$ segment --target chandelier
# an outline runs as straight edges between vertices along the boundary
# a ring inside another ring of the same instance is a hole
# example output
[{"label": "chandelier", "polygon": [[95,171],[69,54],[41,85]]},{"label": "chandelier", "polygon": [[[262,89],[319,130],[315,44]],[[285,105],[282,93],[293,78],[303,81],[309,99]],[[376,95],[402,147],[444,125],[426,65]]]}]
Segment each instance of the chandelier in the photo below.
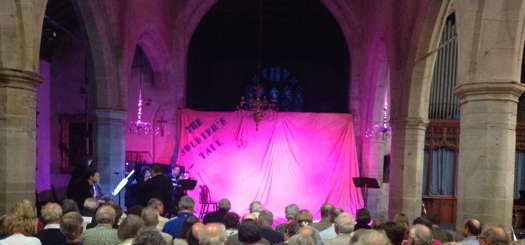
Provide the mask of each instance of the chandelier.
[{"label": "chandelier", "polygon": [[391,127],[389,123],[389,117],[388,113],[389,113],[388,93],[385,93],[385,95],[383,107],[383,117],[381,123],[376,124],[371,127],[372,128],[367,128],[363,133],[364,138],[369,138],[374,137],[377,135],[383,135],[383,137],[388,133],[391,131]]},{"label": "chandelier", "polygon": [[273,110],[275,111],[277,107],[277,103],[275,99],[269,100],[264,96],[264,89],[261,82],[254,87],[254,95],[256,96],[247,99],[243,96],[238,107],[238,110],[245,111],[250,111],[251,115],[254,120],[256,124],[256,130],[260,129],[259,128],[259,123],[263,120],[264,116],[264,112],[268,110]]},{"label": "chandelier", "polygon": [[144,103],[143,94],[143,88],[142,73],[141,75],[139,85],[139,91],[137,105],[137,120],[130,122],[129,128],[129,132],[136,135],[158,135],[160,132],[160,128],[156,127],[153,126],[152,123],[145,121],[142,120],[143,108]]},{"label": "chandelier", "polygon": [[[259,128],[259,124],[264,118],[265,111],[271,110],[275,111],[277,107],[277,102],[275,98],[268,100],[265,95],[264,97],[265,91],[264,87],[262,83],[262,78],[263,77],[259,76],[258,80],[253,88],[253,96],[247,98],[242,95],[241,100],[237,109],[243,111],[250,111],[251,115],[254,120],[256,124],[256,130],[260,129]],[[263,32],[263,0],[259,0],[258,17],[258,47],[257,68],[260,73],[262,70]]]}]

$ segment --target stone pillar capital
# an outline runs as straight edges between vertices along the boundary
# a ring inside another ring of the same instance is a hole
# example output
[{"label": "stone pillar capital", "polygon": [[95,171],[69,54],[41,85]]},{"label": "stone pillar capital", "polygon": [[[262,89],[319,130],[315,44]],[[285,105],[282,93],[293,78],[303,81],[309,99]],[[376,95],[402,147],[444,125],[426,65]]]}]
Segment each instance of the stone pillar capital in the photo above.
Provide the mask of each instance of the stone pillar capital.
[{"label": "stone pillar capital", "polygon": [[392,118],[391,122],[394,129],[394,130],[399,129],[413,129],[426,130],[426,128],[428,124],[428,120],[424,118],[420,117],[406,117],[404,118]]},{"label": "stone pillar capital", "polygon": [[15,69],[5,68],[0,68],[0,87],[8,87],[29,90],[36,92],[37,88],[43,79],[38,73],[34,72]]},{"label": "stone pillar capital", "polygon": [[508,101],[517,103],[521,94],[525,91],[525,85],[516,81],[483,81],[479,82],[464,82],[457,85],[455,89],[455,94],[459,97],[461,105],[462,104],[473,101]]}]

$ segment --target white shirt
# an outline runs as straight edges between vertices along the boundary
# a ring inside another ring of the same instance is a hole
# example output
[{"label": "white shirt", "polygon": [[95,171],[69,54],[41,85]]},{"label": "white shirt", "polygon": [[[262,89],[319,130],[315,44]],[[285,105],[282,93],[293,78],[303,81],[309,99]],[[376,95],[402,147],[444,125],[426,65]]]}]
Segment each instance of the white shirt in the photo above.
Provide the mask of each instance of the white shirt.
[{"label": "white shirt", "polygon": [[14,234],[2,240],[0,240],[0,245],[42,245],[40,240],[37,238],[33,237],[25,236],[21,234]]},{"label": "white shirt", "polygon": [[45,230],[46,229],[60,229],[60,224],[48,224],[46,225],[45,225],[43,229]]}]

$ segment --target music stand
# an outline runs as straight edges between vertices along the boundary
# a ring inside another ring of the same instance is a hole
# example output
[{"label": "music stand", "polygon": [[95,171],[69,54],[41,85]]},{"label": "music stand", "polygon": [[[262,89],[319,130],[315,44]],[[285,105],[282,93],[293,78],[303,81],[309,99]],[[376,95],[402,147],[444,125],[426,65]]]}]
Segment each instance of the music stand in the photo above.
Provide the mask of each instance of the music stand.
[{"label": "music stand", "polygon": [[364,206],[366,209],[367,205],[367,198],[368,188],[373,188],[377,189],[380,188],[378,181],[374,178],[362,177],[354,177],[353,180],[354,186],[360,188],[364,188],[364,197],[365,195],[364,202]]}]

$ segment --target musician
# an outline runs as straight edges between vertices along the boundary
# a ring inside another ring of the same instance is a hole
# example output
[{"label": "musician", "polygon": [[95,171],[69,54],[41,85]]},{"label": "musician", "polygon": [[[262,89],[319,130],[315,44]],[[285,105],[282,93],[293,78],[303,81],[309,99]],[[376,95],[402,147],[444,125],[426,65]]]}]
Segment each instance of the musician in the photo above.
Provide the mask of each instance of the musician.
[{"label": "musician", "polygon": [[182,196],[186,195],[186,192],[182,187],[179,182],[181,180],[185,178],[185,171],[184,166],[176,165],[175,164],[171,171],[172,173],[172,180],[175,188],[174,191],[173,196],[174,206],[177,207],[178,203],[178,202]]},{"label": "musician", "polygon": [[83,179],[72,186],[71,195],[72,199],[76,201],[79,207],[83,207],[85,199],[92,197],[98,199],[102,199],[104,196],[98,183],[100,180],[100,175],[98,171],[94,169],[90,169],[85,173],[85,177]]},{"label": "musician", "polygon": [[144,206],[151,198],[156,198],[160,200],[164,203],[166,207],[170,207],[172,203],[173,187],[171,179],[163,174],[161,167],[157,164],[153,164],[150,171],[151,175],[151,178],[145,181],[144,185],[142,186],[143,202]]}]

